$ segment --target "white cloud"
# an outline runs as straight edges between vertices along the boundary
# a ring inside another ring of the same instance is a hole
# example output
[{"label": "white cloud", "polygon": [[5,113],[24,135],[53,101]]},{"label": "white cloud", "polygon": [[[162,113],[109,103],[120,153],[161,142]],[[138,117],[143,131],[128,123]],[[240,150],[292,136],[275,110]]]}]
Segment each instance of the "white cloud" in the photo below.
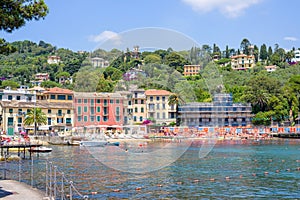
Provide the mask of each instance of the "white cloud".
[{"label": "white cloud", "polygon": [[89,36],[89,41],[98,43],[99,42],[105,42],[105,41],[109,40],[115,43],[115,44],[119,44],[121,42],[121,38],[117,33],[110,31],[103,31],[103,32],[97,35],[93,35]]},{"label": "white cloud", "polygon": [[287,36],[288,37],[284,37],[284,40],[291,41],[297,41],[299,39],[295,37],[291,37]]},{"label": "white cloud", "polygon": [[212,10],[217,10],[224,14],[225,16],[233,18],[240,16],[244,11],[245,10],[249,7],[260,2],[262,0],[182,0],[182,1],[191,6],[196,11],[204,13],[207,12],[214,11]]}]

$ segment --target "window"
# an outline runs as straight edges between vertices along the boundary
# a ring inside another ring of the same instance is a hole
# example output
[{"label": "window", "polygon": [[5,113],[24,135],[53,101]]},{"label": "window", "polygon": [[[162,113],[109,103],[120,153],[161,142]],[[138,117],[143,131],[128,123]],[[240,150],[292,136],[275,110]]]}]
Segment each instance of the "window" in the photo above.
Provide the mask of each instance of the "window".
[{"label": "window", "polygon": [[60,123],[64,123],[64,119],[62,118],[57,118],[57,123],[59,124]]},{"label": "window", "polygon": [[106,107],[107,103],[107,99],[104,99],[104,104]]},{"label": "window", "polygon": [[81,104],[82,103],[82,99],[77,99],[77,103]]},{"label": "window", "polygon": [[84,121],[87,122],[88,121],[88,117],[86,116],[84,116]]},{"label": "window", "polygon": [[166,119],[166,113],[163,113],[163,114],[162,118],[165,119]]},{"label": "window", "polygon": [[162,108],[165,109],[166,109],[166,105],[164,104],[162,104]]},{"label": "window", "polygon": [[141,116],[140,115],[139,121],[142,122],[143,121],[143,117]]},{"label": "window", "polygon": [[18,109],[18,113],[22,113],[22,109]]},{"label": "window", "polygon": [[100,122],[101,118],[100,116],[97,116],[97,121]]},{"label": "window", "polygon": [[157,95],[156,100],[159,101],[160,99],[159,95],[158,97]]},{"label": "window", "polygon": [[119,104],[120,102],[120,100],[118,98],[116,101],[116,104]]},{"label": "window", "polygon": [[141,107],[141,113],[144,113],[144,109],[145,108]]},{"label": "window", "polygon": [[161,118],[160,117],[160,113],[157,113],[157,119]]},{"label": "window", "polygon": [[87,104],[88,103],[88,99],[84,99],[84,104]]},{"label": "window", "polygon": [[52,122],[51,118],[47,118],[47,125],[51,125],[52,123]]},{"label": "window", "polygon": [[90,102],[91,106],[95,105],[94,104],[94,99],[91,99]]},{"label": "window", "polygon": [[18,124],[21,124],[22,122],[22,118],[20,116],[18,119]]},{"label": "window", "polygon": [[136,98],[134,104],[138,104],[138,100]]},{"label": "window", "polygon": [[144,100],[141,100],[141,104],[144,104]]},{"label": "window", "polygon": [[55,100],[56,98],[56,96],[54,95],[50,95],[50,99]]},{"label": "window", "polygon": [[130,101],[128,101],[128,105],[131,105],[133,103]]},{"label": "window", "polygon": [[103,119],[104,122],[107,122],[108,121],[108,117],[106,116],[104,116]]},{"label": "window", "polygon": [[22,98],[19,96],[17,96],[16,99],[19,100]]},{"label": "window", "polygon": [[13,109],[10,108],[9,111],[10,115],[11,114],[13,113]]},{"label": "window", "polygon": [[80,115],[81,115],[81,113],[82,107],[80,105],[77,109],[77,114]]},{"label": "window", "polygon": [[71,114],[71,110],[67,110],[67,114]]},{"label": "window", "polygon": [[57,112],[58,116],[62,116],[62,110],[58,110],[58,114]]},{"label": "window", "polygon": [[90,116],[90,121],[93,122],[94,122],[95,117],[94,116]]},{"label": "window", "polygon": [[85,113],[88,112],[88,107],[86,106],[84,106],[84,111]]},{"label": "window", "polygon": [[12,95],[8,95],[8,100],[12,100]]},{"label": "window", "polygon": [[100,99],[97,99],[97,103],[100,104]]},{"label": "window", "polygon": [[162,99],[163,103],[165,100],[165,96],[163,96]]},{"label": "window", "polygon": [[97,107],[97,112],[100,112],[100,106]]},{"label": "window", "polygon": [[67,124],[71,124],[72,122],[71,118],[66,118],[66,122]]},{"label": "window", "polygon": [[110,99],[110,104],[113,104],[114,102],[114,100],[112,99]]},{"label": "window", "polygon": [[156,109],[160,109],[160,104],[156,104]]},{"label": "window", "polygon": [[120,116],[116,116],[116,121],[119,122],[120,120]]},{"label": "window", "polygon": [[2,100],[2,95],[0,95],[0,100]]},{"label": "window", "polygon": [[152,103],[153,99],[153,96],[150,96],[150,100]]},{"label": "window", "polygon": [[120,107],[116,107],[116,115],[119,116],[120,114]]},{"label": "window", "polygon": [[8,121],[7,125],[9,126],[13,126],[13,118],[12,117],[8,117]]},{"label": "window", "polygon": [[134,117],[134,121],[136,122],[137,121],[137,117],[135,115]]},{"label": "window", "polygon": [[81,122],[82,120],[82,116],[78,116],[77,119],[78,122]]},{"label": "window", "polygon": [[138,112],[138,108],[136,107],[135,106],[135,111],[133,112],[137,113]]},{"label": "window", "polygon": [[90,108],[90,112],[93,116],[95,113],[94,109],[95,111],[94,107],[92,107]]},{"label": "window", "polygon": [[68,95],[68,100],[73,100],[73,99],[72,95]]},{"label": "window", "polygon": [[59,100],[66,100],[66,96],[64,95],[58,95],[57,98]]}]

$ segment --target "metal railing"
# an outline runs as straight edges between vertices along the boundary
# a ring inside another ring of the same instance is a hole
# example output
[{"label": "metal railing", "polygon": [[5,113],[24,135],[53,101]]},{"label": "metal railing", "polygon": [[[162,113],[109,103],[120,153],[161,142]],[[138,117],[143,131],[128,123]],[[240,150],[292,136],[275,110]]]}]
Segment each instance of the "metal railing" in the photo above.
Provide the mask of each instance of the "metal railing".
[{"label": "metal railing", "polygon": [[[32,187],[36,187],[39,186],[39,189],[45,190],[45,196],[50,198],[54,200],[58,199],[63,200],[84,199],[88,199],[88,196],[81,194],[75,186],[73,181],[67,179],[63,171],[59,170],[57,166],[52,163],[51,161],[45,160],[43,164],[45,165],[45,171],[39,171],[34,168],[35,164],[35,160],[33,160],[33,155],[31,160],[24,160],[19,157],[12,157],[6,154],[5,155],[0,162],[0,179],[7,180],[5,179],[15,180],[26,183]],[[39,179],[35,177],[35,173],[40,173],[44,175],[42,180],[36,180]]]}]

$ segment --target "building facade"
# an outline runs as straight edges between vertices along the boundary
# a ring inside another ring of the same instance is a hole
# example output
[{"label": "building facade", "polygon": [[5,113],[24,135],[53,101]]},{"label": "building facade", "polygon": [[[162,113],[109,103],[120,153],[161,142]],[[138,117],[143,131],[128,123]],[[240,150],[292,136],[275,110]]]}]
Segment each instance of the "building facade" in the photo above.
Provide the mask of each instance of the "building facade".
[{"label": "building facade", "polygon": [[235,70],[247,70],[254,67],[255,65],[255,56],[253,55],[240,54],[240,55],[231,56],[231,68]]},{"label": "building facade", "polygon": [[173,105],[169,106],[168,101],[169,96],[173,93],[170,92],[165,90],[154,90],[150,89],[152,90],[145,90],[146,100],[147,118],[149,119],[153,119],[155,120],[157,124],[168,124],[176,121],[176,105]]},{"label": "building facade", "polygon": [[121,94],[117,93],[89,93],[83,92],[85,93],[75,92],[74,95],[74,123],[75,127],[83,127],[104,125],[111,126],[121,126],[124,124],[123,113],[124,109],[123,104],[124,98]]},{"label": "building facade", "polygon": [[188,76],[199,75],[201,68],[201,66],[199,65],[184,65],[184,70],[183,74],[184,76]]},{"label": "building facade", "polygon": [[181,123],[181,125],[185,126],[194,127],[205,127],[228,126],[247,126],[251,124],[252,113],[251,115],[252,109],[251,104],[233,103],[232,96],[231,94],[215,94],[213,98],[213,103],[201,103],[195,102],[182,105],[179,106],[179,110],[178,112]]}]

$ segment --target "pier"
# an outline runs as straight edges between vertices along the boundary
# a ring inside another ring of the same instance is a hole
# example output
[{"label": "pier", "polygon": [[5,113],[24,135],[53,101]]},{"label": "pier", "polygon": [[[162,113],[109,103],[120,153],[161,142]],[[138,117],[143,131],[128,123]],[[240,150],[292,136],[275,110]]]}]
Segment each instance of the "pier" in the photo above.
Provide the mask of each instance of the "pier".
[{"label": "pier", "polygon": [[[16,151],[19,157],[23,152],[23,159],[27,158],[26,157],[26,150],[29,149],[36,147],[39,147],[43,145],[41,144],[7,144],[3,145],[0,145],[0,155],[3,159],[4,156],[6,158],[9,154],[10,151],[14,150],[15,153]],[[31,159],[32,153],[31,151],[28,151],[29,157],[29,159]]]}]

